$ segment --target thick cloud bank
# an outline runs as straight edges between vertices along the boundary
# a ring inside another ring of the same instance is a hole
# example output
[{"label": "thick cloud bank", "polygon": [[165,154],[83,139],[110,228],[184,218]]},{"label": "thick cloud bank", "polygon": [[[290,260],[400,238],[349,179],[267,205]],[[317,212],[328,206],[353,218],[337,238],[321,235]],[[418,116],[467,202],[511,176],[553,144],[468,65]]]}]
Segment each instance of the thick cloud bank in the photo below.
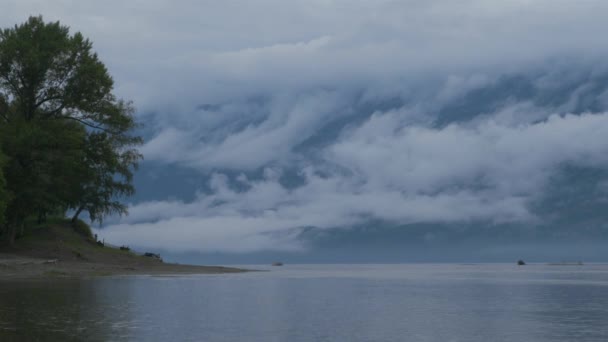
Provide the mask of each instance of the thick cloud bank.
[{"label": "thick cloud bank", "polygon": [[[347,227],[375,218],[399,224],[418,223],[483,221],[488,223],[527,222],[536,220],[527,205],[544,189],[547,179],[563,164],[596,167],[608,166],[608,124],[608,114],[556,115],[535,124],[510,125],[500,124],[491,119],[469,126],[455,124],[438,129],[415,126],[399,126],[400,112],[376,115],[320,152],[322,159],[300,171],[305,184],[292,189],[283,186],[278,179],[280,169],[267,168],[263,179],[250,180],[243,173],[231,179],[221,174],[214,174],[210,181],[212,193],[198,198],[189,204],[177,201],[147,202],[132,206],[130,216],[107,228],[103,234],[119,241],[132,241],[148,247],[159,246],[159,241],[185,250],[228,251],[282,250],[304,248],[294,240],[298,228],[311,227],[324,228]],[[230,182],[241,184],[241,190],[234,190]],[[188,238],[181,238],[183,232]]]},{"label": "thick cloud bank", "polygon": [[156,166],[192,170],[201,181],[190,189],[192,201],[177,193],[158,198],[141,198],[130,207],[130,216],[110,219],[99,234],[111,242],[178,251],[232,252],[301,251],[310,247],[299,237],[302,229],[343,229],[378,220],[392,226],[433,223],[456,226],[473,222],[488,225],[513,224],[523,226],[540,225],[547,219],[533,208],[555,190],[553,180],[565,166],[593,169],[608,168],[608,48],[601,33],[608,30],[603,14],[608,11],[606,1],[368,1],[150,1],[120,2],[66,1],[17,1],[5,3],[0,18],[2,26],[12,25],[39,11],[49,20],[60,20],[89,36],[115,76],[119,95],[135,100],[147,139],[142,151],[147,159],[139,177],[146,188],[181,184],[177,172],[160,179],[151,177]]}]

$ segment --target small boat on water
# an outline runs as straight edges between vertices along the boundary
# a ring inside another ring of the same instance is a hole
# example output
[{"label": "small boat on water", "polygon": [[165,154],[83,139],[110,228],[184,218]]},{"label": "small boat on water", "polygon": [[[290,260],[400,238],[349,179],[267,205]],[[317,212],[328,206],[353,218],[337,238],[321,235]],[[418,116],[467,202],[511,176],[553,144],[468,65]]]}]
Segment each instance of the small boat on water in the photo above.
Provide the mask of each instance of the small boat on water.
[{"label": "small boat on water", "polygon": [[273,261],[272,266],[283,266],[283,263],[281,262],[274,262]]}]

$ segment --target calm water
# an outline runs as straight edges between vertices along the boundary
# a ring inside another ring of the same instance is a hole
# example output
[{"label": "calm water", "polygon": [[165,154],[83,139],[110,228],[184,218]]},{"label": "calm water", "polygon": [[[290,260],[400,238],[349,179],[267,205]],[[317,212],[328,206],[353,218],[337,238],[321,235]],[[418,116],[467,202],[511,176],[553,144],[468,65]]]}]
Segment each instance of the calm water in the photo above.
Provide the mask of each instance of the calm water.
[{"label": "calm water", "polygon": [[271,271],[242,274],[171,277],[124,277],[72,280],[0,282],[0,340],[174,341],[494,341],[608,341],[608,265],[562,266],[531,265],[523,267],[511,265],[288,265]]}]

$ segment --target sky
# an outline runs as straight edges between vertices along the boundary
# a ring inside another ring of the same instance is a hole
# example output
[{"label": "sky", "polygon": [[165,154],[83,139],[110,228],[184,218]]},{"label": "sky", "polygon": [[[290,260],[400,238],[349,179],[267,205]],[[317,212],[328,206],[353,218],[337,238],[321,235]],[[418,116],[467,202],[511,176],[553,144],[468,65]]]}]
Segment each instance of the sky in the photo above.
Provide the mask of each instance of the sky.
[{"label": "sky", "polygon": [[40,13],[48,22],[57,20],[90,38],[96,51],[114,77],[117,96],[134,101],[145,141],[141,149],[145,159],[135,179],[138,194],[130,200],[130,216],[109,218],[95,231],[108,242],[168,253],[178,260],[249,261],[282,258],[305,261],[500,260],[524,255],[542,260],[561,256],[608,260],[608,254],[595,244],[608,237],[605,208],[608,201],[608,49],[603,32],[608,32],[608,2],[551,0],[375,1],[351,0],[261,1],[138,1],[0,0],[0,27],[9,27]]}]

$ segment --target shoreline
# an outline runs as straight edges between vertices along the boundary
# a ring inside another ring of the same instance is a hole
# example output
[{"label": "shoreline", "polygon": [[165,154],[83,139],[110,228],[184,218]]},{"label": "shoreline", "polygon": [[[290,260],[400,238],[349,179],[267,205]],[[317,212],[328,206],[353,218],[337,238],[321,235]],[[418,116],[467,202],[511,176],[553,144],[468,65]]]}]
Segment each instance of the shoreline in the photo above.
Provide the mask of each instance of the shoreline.
[{"label": "shoreline", "polygon": [[22,279],[75,278],[105,276],[152,275],[220,274],[250,272],[246,269],[218,266],[207,266],[170,263],[164,263],[158,254],[150,253],[139,253],[123,248],[103,244],[99,242],[91,232],[88,226],[84,224],[78,229],[70,222],[64,220],[28,229],[23,236],[16,241],[14,245],[0,245],[0,281],[10,279]]},{"label": "shoreline", "polygon": [[96,262],[78,261],[67,261],[55,259],[47,259],[23,257],[18,255],[6,255],[0,255],[0,281],[12,279],[37,279],[60,278],[72,278],[139,275],[163,275],[167,276],[176,275],[217,274],[239,273],[255,271],[244,269],[220,266],[208,266],[179,264],[156,262],[141,262],[118,264],[112,264]]}]

